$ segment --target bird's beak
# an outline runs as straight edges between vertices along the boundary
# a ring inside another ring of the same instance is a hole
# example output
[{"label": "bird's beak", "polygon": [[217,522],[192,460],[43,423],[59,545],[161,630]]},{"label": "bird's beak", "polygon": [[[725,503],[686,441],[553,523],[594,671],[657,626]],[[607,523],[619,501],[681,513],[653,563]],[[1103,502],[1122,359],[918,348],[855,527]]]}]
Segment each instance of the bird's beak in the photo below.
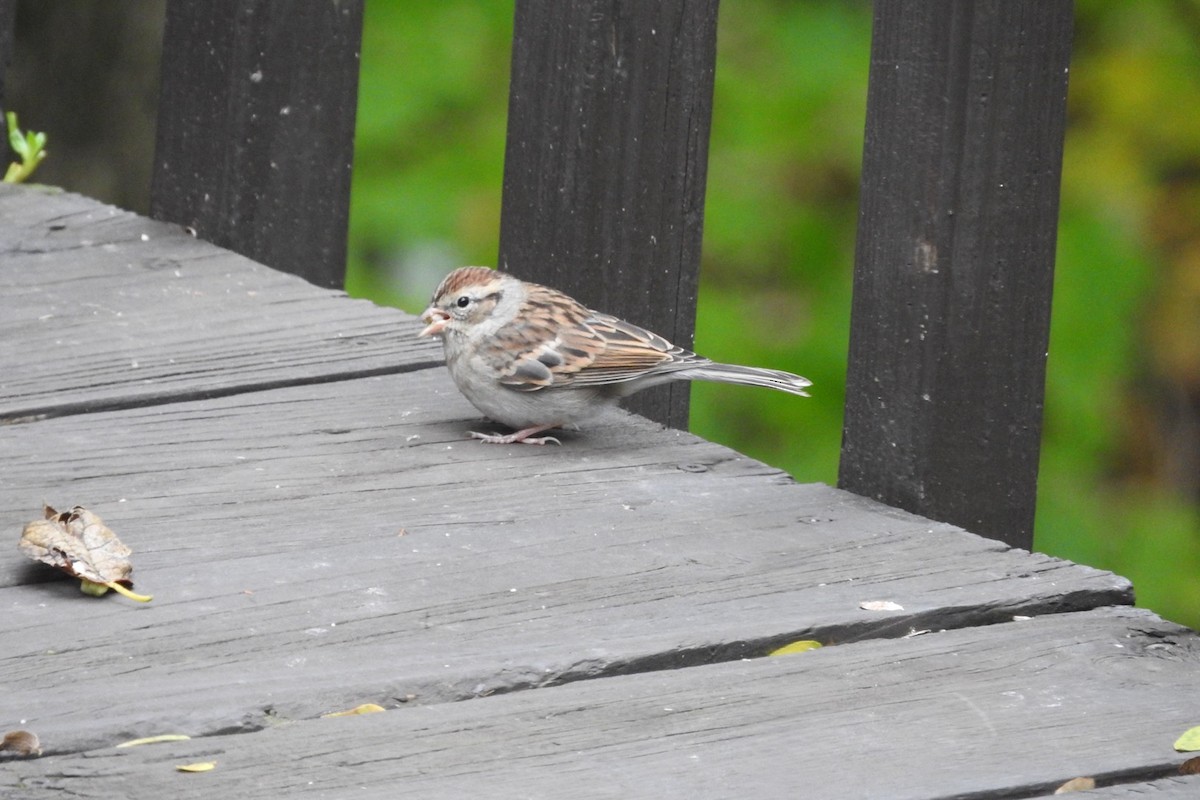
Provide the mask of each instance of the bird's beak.
[{"label": "bird's beak", "polygon": [[421,314],[420,319],[428,325],[418,333],[418,337],[423,337],[440,335],[450,321],[450,316],[444,311],[433,306],[430,306]]}]

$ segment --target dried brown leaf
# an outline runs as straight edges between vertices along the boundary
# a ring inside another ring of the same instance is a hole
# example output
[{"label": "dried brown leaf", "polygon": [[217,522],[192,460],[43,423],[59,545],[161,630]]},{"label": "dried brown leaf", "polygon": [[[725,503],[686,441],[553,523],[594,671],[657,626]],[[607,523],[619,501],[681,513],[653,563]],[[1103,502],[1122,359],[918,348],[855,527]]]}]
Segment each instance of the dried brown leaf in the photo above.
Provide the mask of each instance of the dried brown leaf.
[{"label": "dried brown leaf", "polygon": [[60,569],[82,580],[84,591],[93,594],[104,594],[96,585],[111,588],[137,600],[149,600],[148,596],[135,595],[130,592],[132,565],[128,558],[131,552],[103,522],[101,518],[79,505],[66,512],[58,512],[49,506],[44,506],[44,519],[32,521],[25,526],[18,546],[21,552],[30,558]]},{"label": "dried brown leaf", "polygon": [[0,744],[0,751],[9,751],[18,756],[24,757],[41,755],[40,743],[38,737],[32,732],[21,730],[15,730],[5,734]]},{"label": "dried brown leaf", "polygon": [[1186,775],[1200,775],[1200,756],[1196,756],[1186,760],[1179,765],[1179,773]]}]

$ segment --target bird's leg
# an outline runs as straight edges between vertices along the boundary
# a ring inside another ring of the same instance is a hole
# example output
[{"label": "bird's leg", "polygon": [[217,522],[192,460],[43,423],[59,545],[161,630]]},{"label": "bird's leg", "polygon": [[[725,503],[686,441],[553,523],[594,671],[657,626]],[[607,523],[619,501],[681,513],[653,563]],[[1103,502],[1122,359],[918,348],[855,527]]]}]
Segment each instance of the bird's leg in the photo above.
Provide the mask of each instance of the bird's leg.
[{"label": "bird's leg", "polygon": [[485,443],[500,444],[522,443],[526,444],[543,445],[550,443],[562,445],[557,438],[551,436],[539,437],[533,437],[533,435],[558,426],[551,424],[526,428],[510,434],[489,434],[469,431],[470,437]]}]

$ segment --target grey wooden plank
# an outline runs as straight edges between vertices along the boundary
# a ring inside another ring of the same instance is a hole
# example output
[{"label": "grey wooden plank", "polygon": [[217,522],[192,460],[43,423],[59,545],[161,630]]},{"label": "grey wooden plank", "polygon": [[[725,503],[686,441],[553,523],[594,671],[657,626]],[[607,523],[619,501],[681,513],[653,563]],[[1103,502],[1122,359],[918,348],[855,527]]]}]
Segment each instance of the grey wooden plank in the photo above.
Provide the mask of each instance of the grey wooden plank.
[{"label": "grey wooden plank", "polygon": [[[559,447],[490,446],[460,438],[481,421],[441,369],[0,426],[0,528],[15,537],[44,500],[61,507],[84,503],[102,516],[134,550],[136,587],[157,596],[149,606],[82,597],[72,582],[52,582],[13,549],[0,549],[0,638],[0,689],[12,716],[31,719],[52,749],[76,750],[165,729],[204,734],[306,717],[368,697],[435,702],[612,674],[753,656],[798,637],[840,642],[1130,601],[1129,583],[1116,576],[992,542],[823,485],[798,485],[782,473],[698,438],[618,412]],[[869,613],[860,601],[894,599],[904,612]]]},{"label": "grey wooden plank", "polygon": [[414,339],[421,324],[408,315],[317,287],[191,237],[179,227],[153,221],[74,195],[23,187],[0,186],[0,420],[154,403],[284,385],[400,371],[433,365],[442,359],[438,342]]},{"label": "grey wooden plank", "polygon": [[[80,797],[314,797],[733,798],[964,798],[1041,796],[1071,777],[1090,774],[1103,784],[1137,775],[1168,775],[1180,759],[1170,746],[1176,733],[1194,722],[1194,709],[1181,695],[1200,669],[1200,636],[1134,609],[1106,609],[896,640],[874,640],[782,658],[764,658],[599,680],[450,704],[410,707],[364,717],[311,720],[274,726],[252,734],[218,736],[180,744],[92,752],[11,764],[1,784],[35,799],[59,791]],[[174,764],[216,760],[216,771],[203,776],[179,775]],[[1198,786],[1190,779],[1171,784]]]}]

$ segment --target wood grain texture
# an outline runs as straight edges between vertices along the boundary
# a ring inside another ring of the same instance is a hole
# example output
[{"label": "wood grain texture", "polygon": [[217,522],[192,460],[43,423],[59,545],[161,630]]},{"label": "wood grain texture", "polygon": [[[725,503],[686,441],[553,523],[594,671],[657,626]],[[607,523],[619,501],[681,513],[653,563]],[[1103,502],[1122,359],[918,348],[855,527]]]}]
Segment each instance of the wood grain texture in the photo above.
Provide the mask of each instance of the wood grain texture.
[{"label": "wood grain texture", "polygon": [[0,421],[122,407],[427,367],[442,361],[440,344],[414,338],[421,324],[410,316],[317,287],[191,237],[176,226],[152,221],[79,196],[31,188],[0,186]]},{"label": "wood grain texture", "polygon": [[[692,346],[697,296],[715,56],[717,0],[668,0],[651,4],[618,0],[518,0],[516,9],[501,224],[499,267],[515,274],[565,291],[590,307],[640,324],[687,348]],[[625,407],[673,427],[687,428],[687,384],[670,384],[631,397]]]},{"label": "wood grain texture", "polygon": [[194,228],[202,238],[324,287],[343,286],[363,6],[361,0],[343,0],[280,5],[264,0],[174,0],[167,5],[151,216]]},{"label": "wood grain texture", "polygon": [[[405,707],[379,715],[278,724],[252,734],[216,736],[180,744],[111,749],[11,764],[0,780],[20,797],[173,798],[382,797],[626,797],[895,799],[1042,796],[1072,776],[1090,775],[1105,783],[1168,775],[1180,760],[1170,747],[1175,733],[1195,722],[1193,709],[1178,693],[1200,670],[1200,637],[1143,611],[1109,609],[895,640],[860,642],[787,657],[757,659],[621,677],[450,704]],[[173,764],[215,760],[218,769],[205,776],[180,776]],[[1181,796],[1169,787],[1197,783],[1170,779],[1164,797]],[[356,701],[389,700],[366,693]]]},{"label": "wood grain texture", "polygon": [[[782,473],[700,439],[615,411],[605,424],[565,440],[564,447],[496,447],[462,439],[480,420],[440,368],[393,376],[250,393],[226,398],[74,416],[0,427],[0,529],[15,532],[47,502],[60,508],[82,503],[101,515],[134,552],[136,587],[157,597],[148,606],[82,597],[74,581],[57,581],[13,550],[0,552],[0,638],[13,643],[0,656],[6,702],[55,750],[78,750],[167,729],[203,734],[310,716],[370,697],[434,702],[615,674],[755,656],[799,637],[841,642],[1129,601],[1129,583],[1108,573],[1017,550],[825,486],[795,484]],[[906,611],[882,614],[861,611],[861,600],[899,601]]]},{"label": "wood grain texture", "polygon": [[1071,0],[906,3],[876,0],[846,394],[846,411],[839,486],[1025,548],[1032,541],[1072,20]]}]

